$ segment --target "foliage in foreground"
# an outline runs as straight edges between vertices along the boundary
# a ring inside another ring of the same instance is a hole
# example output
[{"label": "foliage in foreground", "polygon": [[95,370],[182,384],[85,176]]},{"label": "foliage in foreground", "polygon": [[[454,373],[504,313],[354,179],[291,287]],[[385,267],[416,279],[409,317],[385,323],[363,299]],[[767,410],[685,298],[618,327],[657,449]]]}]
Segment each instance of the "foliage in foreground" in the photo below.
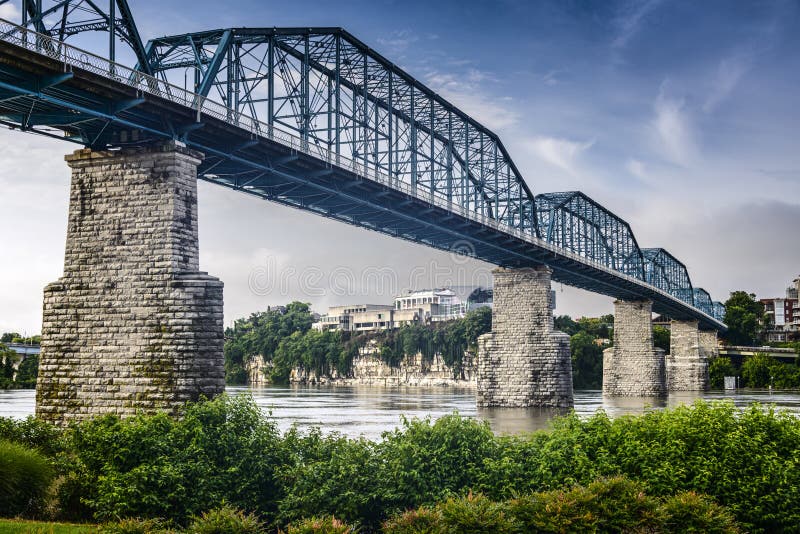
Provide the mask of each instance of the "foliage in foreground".
[{"label": "foliage in foreground", "polygon": [[505,534],[534,532],[545,533],[579,532],[692,532],[721,534],[739,532],[734,518],[728,511],[704,497],[691,492],[683,492],[665,499],[658,499],[646,494],[642,485],[619,477],[596,481],[585,487],[579,486],[570,489],[536,493],[501,502],[495,502],[482,495],[452,497],[431,507],[423,507],[397,515],[384,523],[383,530],[386,534],[403,534],[464,532]]},{"label": "foliage in foreground", "polygon": [[143,416],[124,421],[108,416],[85,422],[63,433],[43,431],[43,423],[0,421],[0,439],[18,440],[45,453],[57,470],[59,515],[78,513],[77,519],[114,520],[121,517],[164,518],[181,527],[223,503],[257,515],[272,530],[314,516],[334,516],[347,525],[358,524],[362,532],[374,531],[392,515],[476,493],[497,504],[524,495],[588,485],[601,478],[622,476],[639,484],[647,495],[677,508],[671,514],[677,518],[681,508],[699,506],[688,492],[706,495],[729,510],[744,529],[755,532],[792,531],[800,522],[800,422],[796,417],[753,406],[741,412],[728,403],[714,404],[699,402],[691,406],[611,419],[601,412],[585,421],[574,415],[557,419],[551,431],[513,437],[495,437],[486,424],[453,415],[436,420],[410,420],[378,442],[294,431],[281,435],[249,398],[223,397],[189,406],[180,421],[161,415]]},{"label": "foliage in foreground", "polygon": [[20,519],[6,520],[0,518],[0,534],[96,534],[100,531],[95,525],[85,525],[47,522],[43,522]]},{"label": "foliage in foreground", "polygon": [[21,444],[7,441],[0,439],[0,510],[4,515],[13,516],[26,514],[34,515],[43,507],[47,490],[52,480],[53,470],[45,457],[37,451],[29,449]]}]

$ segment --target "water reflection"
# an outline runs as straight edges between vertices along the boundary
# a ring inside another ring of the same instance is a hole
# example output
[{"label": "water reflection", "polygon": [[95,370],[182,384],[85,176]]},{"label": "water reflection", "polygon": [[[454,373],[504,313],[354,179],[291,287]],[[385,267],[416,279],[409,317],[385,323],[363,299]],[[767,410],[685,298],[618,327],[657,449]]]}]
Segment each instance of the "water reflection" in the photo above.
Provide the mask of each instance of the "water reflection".
[{"label": "water reflection", "polygon": [[477,417],[488,422],[493,431],[497,434],[508,435],[527,433],[547,428],[550,422],[554,417],[568,414],[572,410],[565,408],[477,408]]},{"label": "water reflection", "polygon": [[[456,411],[462,415],[487,421],[495,433],[502,434],[517,434],[547,428],[554,415],[564,414],[565,410],[476,408],[474,390],[450,388],[378,387],[363,386],[345,387],[315,386],[276,386],[259,388],[232,387],[227,390],[232,394],[251,394],[259,406],[270,415],[283,432],[294,425],[304,430],[316,425],[326,432],[337,432],[352,437],[363,436],[369,439],[379,439],[383,432],[390,431],[402,424],[402,418],[437,418]],[[620,398],[604,397],[599,390],[575,391],[575,413],[586,418],[602,408],[611,417],[692,403],[699,398],[710,400],[729,399],[739,408],[755,403],[770,404],[800,416],[800,392],[741,390],[735,392],[675,393],[666,398]],[[0,390],[0,416],[21,418],[34,413],[35,394],[33,390]]]}]

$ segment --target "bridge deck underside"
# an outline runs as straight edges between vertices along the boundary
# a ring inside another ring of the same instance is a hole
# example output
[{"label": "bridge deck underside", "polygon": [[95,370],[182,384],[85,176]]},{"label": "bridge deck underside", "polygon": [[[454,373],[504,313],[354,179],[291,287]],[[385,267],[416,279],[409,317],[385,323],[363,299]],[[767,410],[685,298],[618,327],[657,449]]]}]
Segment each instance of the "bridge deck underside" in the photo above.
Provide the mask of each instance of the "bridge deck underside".
[{"label": "bridge deck underside", "polygon": [[451,211],[408,193],[369,179],[269,139],[252,134],[227,122],[205,115],[198,117],[196,111],[150,94],[143,95],[127,85],[79,68],[72,68],[72,75],[64,76],[64,65],[48,57],[5,42],[0,42],[0,123],[10,126],[100,148],[143,143],[160,139],[179,139],[207,156],[197,173],[202,179],[275,202],[313,212],[323,216],[443,250],[470,248],[475,257],[495,265],[517,267],[545,264],[553,269],[553,280],[620,299],[652,299],[654,311],[679,319],[697,319],[704,328],[725,330],[722,323],[678,300],[667,296],[644,283],[616,273]]}]

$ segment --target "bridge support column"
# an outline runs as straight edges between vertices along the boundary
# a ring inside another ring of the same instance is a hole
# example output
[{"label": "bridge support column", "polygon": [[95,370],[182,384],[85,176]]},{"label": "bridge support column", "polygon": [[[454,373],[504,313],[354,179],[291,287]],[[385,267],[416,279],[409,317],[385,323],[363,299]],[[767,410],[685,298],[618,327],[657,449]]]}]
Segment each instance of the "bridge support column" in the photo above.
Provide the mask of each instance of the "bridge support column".
[{"label": "bridge support column", "polygon": [[616,300],[615,308],[613,339],[614,345],[603,352],[603,394],[611,396],[662,396],[666,394],[666,384],[664,351],[654,347],[652,329],[652,302],[648,300],[640,301],[628,301]]},{"label": "bridge support column", "polygon": [[670,354],[666,358],[667,391],[706,391],[709,386],[708,366],[709,362],[706,351],[701,350],[701,335],[706,333],[698,331],[698,321],[682,321],[672,320],[670,326]]},{"label": "bridge support column", "polygon": [[719,356],[720,351],[718,341],[718,333],[714,330],[700,330],[698,333],[700,354],[701,358],[704,358],[707,363]]},{"label": "bridge support column", "polygon": [[45,287],[44,296],[42,341],[35,411],[41,418],[61,424],[106,413],[128,416],[141,412],[175,411],[179,406],[202,395],[212,397],[224,390],[222,282],[198,270],[197,199],[196,169],[203,156],[173,143],[109,152],[84,149],[65,157],[73,172],[63,278]]},{"label": "bridge support column", "polygon": [[507,269],[499,268],[493,271],[494,291],[491,333],[481,336],[478,341],[477,378],[477,401],[479,406],[528,407],[573,407],[573,399],[571,361],[568,334],[554,331],[550,292],[551,270],[543,266],[538,268]]}]

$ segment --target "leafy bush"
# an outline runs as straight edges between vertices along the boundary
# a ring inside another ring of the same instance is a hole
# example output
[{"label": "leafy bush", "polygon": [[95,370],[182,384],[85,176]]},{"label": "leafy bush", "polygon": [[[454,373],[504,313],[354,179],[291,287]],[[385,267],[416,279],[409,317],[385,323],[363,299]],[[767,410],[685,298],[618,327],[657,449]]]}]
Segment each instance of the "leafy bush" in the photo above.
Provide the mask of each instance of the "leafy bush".
[{"label": "leafy bush", "polygon": [[771,385],[771,374],[770,369],[773,365],[774,361],[768,354],[762,353],[757,353],[746,358],[742,364],[742,377],[746,386],[754,388],[763,388]]},{"label": "leafy bush", "polygon": [[53,476],[53,471],[47,459],[35,450],[27,448],[22,445],[5,441],[0,441],[0,514],[7,517],[12,517],[20,515],[29,515],[38,511],[44,503],[46,492]]},{"label": "leafy bush", "polygon": [[510,501],[509,508],[511,514],[525,531],[548,532],[628,532],[636,529],[647,530],[654,529],[658,522],[657,500],[647,496],[641,484],[618,477],[612,479],[596,481],[585,487],[580,486],[567,490],[555,490],[548,492],[535,494]]},{"label": "leafy bush", "polygon": [[384,500],[379,486],[381,463],[376,450],[376,444],[367,440],[351,440],[336,434],[324,436],[317,429],[304,436],[294,430],[286,434],[285,448],[291,452],[291,462],[279,473],[285,485],[285,496],[281,501],[279,519],[284,523],[322,514],[336,515],[347,521],[358,521],[369,524],[378,524],[383,517]]},{"label": "leafy bush", "polygon": [[[549,498],[556,507],[565,499],[597,515],[603,502],[618,500],[619,519],[647,511],[628,482],[593,488],[594,480],[623,476],[659,501],[662,512],[674,497],[676,506],[694,506],[680,522],[712,525],[719,510],[690,492],[704,494],[731,512],[742,526],[752,532],[790,531],[800,523],[800,420],[756,405],[741,412],[730,403],[704,403],[612,419],[601,412],[585,420],[573,415],[554,420],[551,430],[525,436],[495,437],[486,424],[453,415],[436,420],[406,420],[401,428],[385,434],[380,442],[292,431],[281,437],[273,424],[263,417],[251,399],[223,397],[189,406],[179,421],[160,414],[121,421],[111,415],[83,423],[61,434],[44,424],[0,420],[0,435],[20,440],[28,449],[40,443],[58,470],[57,487],[62,513],[74,513],[74,518],[164,517],[184,526],[190,518],[224,503],[258,515],[273,529],[309,516],[334,515],[369,532],[395,513],[427,506],[389,522],[402,532],[411,532],[444,511],[437,503],[449,500],[461,506],[473,506],[457,500],[474,491],[495,502],[551,491],[564,493],[527,502],[531,510]],[[470,510],[476,521],[498,511],[480,500]],[[586,487],[576,493],[564,489],[577,485]]]},{"label": "leafy bush", "polygon": [[395,516],[384,523],[383,530],[388,534],[500,533],[627,532],[707,532],[731,534],[739,531],[731,514],[705,497],[692,493],[683,493],[663,500],[647,495],[642,485],[619,477],[597,481],[585,487],[579,486],[570,489],[536,493],[503,502],[494,502],[482,495],[451,498],[432,507],[424,507]]},{"label": "leafy bush", "polygon": [[467,534],[472,533],[490,533],[503,534],[515,531],[515,521],[509,516],[505,505],[493,502],[484,496],[470,494],[464,497],[452,497],[437,505],[442,517],[442,522],[448,527],[448,531]]},{"label": "leafy bush", "polygon": [[403,420],[403,428],[384,433],[383,439],[376,447],[381,460],[382,469],[379,480],[386,505],[390,510],[397,511],[435,502],[465,491],[478,483],[486,459],[494,456],[496,452],[496,439],[487,423],[461,417],[456,414],[443,417],[432,423],[428,420]]},{"label": "leafy bush", "polygon": [[200,517],[194,518],[187,530],[187,534],[260,534],[265,532],[265,528],[261,521],[254,515],[245,513],[230,506],[225,505],[203,513]]},{"label": "leafy bush", "polygon": [[287,534],[354,534],[358,531],[354,527],[343,522],[332,516],[327,516],[319,518],[315,517],[304,519],[288,526]]},{"label": "leafy bush", "polygon": [[437,508],[423,507],[417,509],[404,512],[393,517],[384,522],[382,531],[388,534],[437,534],[445,532],[441,511]]},{"label": "leafy bush", "polygon": [[711,501],[708,497],[692,492],[683,492],[667,498],[660,507],[660,520],[663,530],[669,532],[716,534],[734,533],[739,531],[734,518],[731,513]]},{"label": "leafy bush", "polygon": [[709,380],[711,389],[724,389],[724,376],[736,376],[739,374],[737,370],[733,365],[729,357],[719,356],[712,359],[709,363]]},{"label": "leafy bush", "polygon": [[119,521],[105,524],[99,529],[102,534],[169,534],[174,532],[169,523],[161,519],[149,519],[127,518]]},{"label": "leafy bush", "polygon": [[62,439],[62,432],[58,427],[32,416],[20,420],[0,417],[0,440],[12,441],[23,445],[29,448],[35,448],[50,458],[65,449],[65,445]]},{"label": "leafy bush", "polygon": [[273,517],[281,491],[274,470],[284,463],[282,441],[274,424],[263,418],[257,406],[248,397],[223,397],[190,405],[179,421],[164,414],[138,417],[123,421],[114,416],[101,417],[78,425],[71,431],[71,444],[77,456],[76,469],[84,483],[81,500],[91,506],[95,519],[106,520],[121,517],[163,517],[182,522],[224,501],[246,510],[258,510],[267,517]]},{"label": "leafy bush", "polygon": [[686,490],[706,494],[729,509],[746,528],[753,531],[776,531],[800,523],[800,423],[794,416],[754,405],[740,413],[731,403],[697,403],[691,406],[611,419],[600,413],[584,421],[573,415],[556,421],[551,433],[535,435],[531,438],[498,438],[505,444],[499,457],[488,460],[478,489],[495,498],[507,498],[514,493],[560,488],[567,484],[587,484],[599,477],[621,475],[642,483],[648,492],[656,496],[669,496]]}]

